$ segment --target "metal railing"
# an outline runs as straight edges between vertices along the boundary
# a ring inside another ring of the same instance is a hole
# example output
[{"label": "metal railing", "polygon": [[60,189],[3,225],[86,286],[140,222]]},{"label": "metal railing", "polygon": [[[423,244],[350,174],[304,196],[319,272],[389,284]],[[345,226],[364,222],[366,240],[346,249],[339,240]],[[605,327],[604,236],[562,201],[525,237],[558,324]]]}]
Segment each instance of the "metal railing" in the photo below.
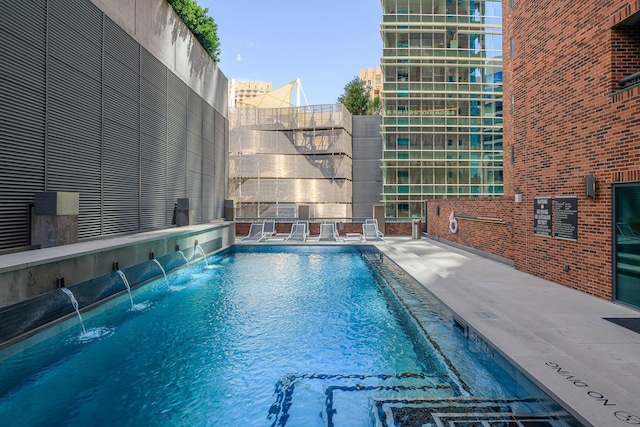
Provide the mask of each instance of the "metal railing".
[{"label": "metal railing", "polygon": [[630,75],[619,80],[619,84],[621,89],[627,89],[634,86],[639,85],[640,85],[640,72],[636,72],[636,73]]}]

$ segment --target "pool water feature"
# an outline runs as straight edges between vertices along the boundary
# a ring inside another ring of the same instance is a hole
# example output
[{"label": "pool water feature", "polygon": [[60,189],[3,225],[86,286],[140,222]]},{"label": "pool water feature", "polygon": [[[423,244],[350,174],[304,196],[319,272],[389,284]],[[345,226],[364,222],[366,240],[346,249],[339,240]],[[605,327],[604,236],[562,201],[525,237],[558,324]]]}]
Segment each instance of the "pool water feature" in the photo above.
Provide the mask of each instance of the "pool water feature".
[{"label": "pool water feature", "polygon": [[182,269],[134,291],[150,304],[144,311],[130,311],[126,294],[119,305],[85,320],[89,327],[106,327],[112,332],[89,342],[81,339],[78,325],[0,361],[0,416],[16,425],[85,425],[99,420],[104,425],[345,426],[432,425],[452,419],[462,421],[482,414],[482,420],[524,419],[536,426],[573,425],[558,407],[532,388],[531,384],[496,361],[456,330],[449,312],[416,286],[397,281],[403,273],[377,254],[353,247],[245,247],[235,247],[209,259],[209,268]]}]

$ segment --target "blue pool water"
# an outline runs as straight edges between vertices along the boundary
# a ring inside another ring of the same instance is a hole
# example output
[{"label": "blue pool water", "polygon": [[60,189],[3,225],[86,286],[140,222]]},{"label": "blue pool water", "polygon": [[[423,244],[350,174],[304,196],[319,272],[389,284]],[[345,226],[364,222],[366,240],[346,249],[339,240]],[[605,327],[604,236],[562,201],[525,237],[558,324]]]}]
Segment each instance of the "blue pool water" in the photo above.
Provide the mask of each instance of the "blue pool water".
[{"label": "blue pool water", "polygon": [[[10,420],[14,426],[152,425],[209,426],[343,426],[420,425],[435,410],[444,413],[503,412],[544,413],[545,397],[531,395],[527,382],[497,364],[492,355],[477,348],[454,327],[450,313],[419,291],[397,282],[398,270],[378,255],[350,247],[342,250],[308,247],[301,251],[263,247],[245,252],[240,247],[209,258],[209,267],[194,264],[135,291],[135,311],[126,294],[111,308],[91,317],[85,312],[86,336],[78,324],[0,362],[0,420]],[[563,425],[553,420],[541,425]],[[401,309],[400,301],[411,310]]]}]

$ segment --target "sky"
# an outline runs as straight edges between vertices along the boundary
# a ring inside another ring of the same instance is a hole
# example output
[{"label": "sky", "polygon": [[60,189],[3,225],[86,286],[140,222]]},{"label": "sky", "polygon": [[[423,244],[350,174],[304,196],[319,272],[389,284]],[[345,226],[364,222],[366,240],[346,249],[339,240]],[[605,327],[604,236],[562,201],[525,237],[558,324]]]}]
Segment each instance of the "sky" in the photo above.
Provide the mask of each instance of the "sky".
[{"label": "sky", "polygon": [[[379,67],[382,53],[380,26],[382,16],[380,0],[324,0],[320,1],[292,0],[196,0],[201,7],[206,8],[217,25],[221,48],[219,67],[229,80],[271,82],[274,89],[299,77],[309,105],[337,103],[337,99],[344,91],[345,85],[359,74],[359,69]],[[301,103],[306,104],[303,97]]]}]

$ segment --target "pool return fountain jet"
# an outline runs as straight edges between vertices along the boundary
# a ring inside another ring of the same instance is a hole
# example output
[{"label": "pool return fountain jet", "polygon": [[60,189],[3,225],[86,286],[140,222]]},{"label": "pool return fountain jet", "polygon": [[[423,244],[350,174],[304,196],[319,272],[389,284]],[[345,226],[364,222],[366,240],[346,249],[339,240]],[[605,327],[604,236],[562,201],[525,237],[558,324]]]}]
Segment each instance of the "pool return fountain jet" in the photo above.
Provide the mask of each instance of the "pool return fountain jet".
[{"label": "pool return fountain jet", "polygon": [[86,334],[86,329],[84,325],[82,317],[79,310],[79,306],[78,302],[75,298],[73,292],[66,288],[62,279],[58,279],[60,286],[61,291],[62,291],[68,296],[70,300],[72,305],[76,312],[80,322],[83,330],[83,334]]},{"label": "pool return fountain jet", "polygon": [[151,252],[150,255],[150,259],[154,262],[155,262],[162,272],[165,279],[165,282],[168,282],[167,276],[166,272],[160,263],[156,258],[155,260],[155,256],[153,252]]},{"label": "pool return fountain jet", "polygon": [[128,281],[124,272],[120,270],[117,270],[117,273],[121,278],[128,292],[131,304],[131,307],[133,310],[134,306],[131,290],[130,285]]},{"label": "pool return fountain jet", "polygon": [[185,261],[186,263],[188,268],[190,269],[190,263],[188,259],[182,250],[180,250],[180,248],[177,244],[176,246],[176,250],[182,257]]},{"label": "pool return fountain jet", "polygon": [[205,262],[205,266],[208,267],[208,263],[207,259],[206,254],[201,246],[200,244],[199,246],[197,239],[194,244],[195,248],[194,249],[194,255],[197,249],[198,250],[201,252]]}]

